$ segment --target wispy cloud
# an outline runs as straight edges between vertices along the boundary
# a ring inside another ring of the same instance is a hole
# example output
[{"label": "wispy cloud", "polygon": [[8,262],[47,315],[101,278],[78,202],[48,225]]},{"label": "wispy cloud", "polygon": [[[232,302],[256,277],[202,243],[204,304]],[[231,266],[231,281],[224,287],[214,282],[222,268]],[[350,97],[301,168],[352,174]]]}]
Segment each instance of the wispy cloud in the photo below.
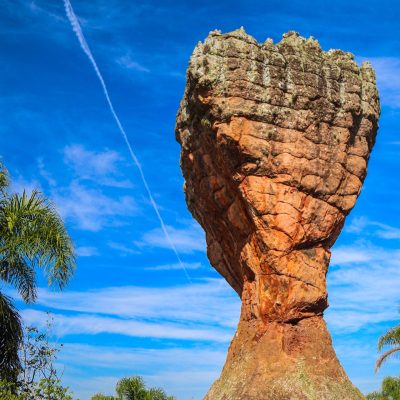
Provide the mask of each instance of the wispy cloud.
[{"label": "wispy cloud", "polygon": [[124,55],[117,58],[116,60],[117,64],[126,69],[130,71],[136,71],[140,72],[149,73],[150,71],[149,69],[138,62],[134,59],[130,51]]},{"label": "wispy cloud", "polygon": [[115,109],[112,101],[110,97],[108,89],[102,74],[93,55],[82,30],[78,19],[69,0],[64,0],[64,3],[66,14],[71,24],[72,29],[77,37],[81,48],[88,58],[101,85],[104,96],[112,116],[125,143],[131,158],[139,173],[139,175],[152,207],[160,224],[161,229],[171,250],[175,254],[178,261],[181,265],[189,281],[191,280],[182,262],[177,249],[174,243],[171,239],[164,220],[160,212],[159,207],[155,200],[147,180],[140,162],[131,144],[128,136]]},{"label": "wispy cloud", "polygon": [[[198,224],[194,222],[190,222],[186,228],[178,228],[171,226],[166,227],[169,233],[171,240],[174,244],[179,252],[184,253],[192,253],[198,251],[205,252],[206,246],[204,235],[204,232]],[[160,228],[157,228],[145,233],[140,240],[135,242],[137,246],[141,247],[145,246],[163,248],[169,248],[169,244]]]},{"label": "wispy cloud", "polygon": [[[76,394],[83,398],[89,398],[97,391],[110,394],[114,393],[116,383],[119,378],[113,376],[118,373],[127,375],[138,374],[142,375],[149,386],[164,387],[168,393],[184,398],[190,398],[195,395],[199,397],[204,395],[204,391],[219,374],[226,357],[226,344],[219,343],[215,346],[208,344],[201,346],[158,348],[132,348],[112,346],[93,346],[77,343],[68,343],[60,354],[59,362],[66,366],[66,374],[63,378],[67,385],[70,381],[83,383],[79,385],[80,390]],[[98,375],[101,371],[104,376],[91,378],[85,376],[86,369],[95,369]],[[82,360],[78,370],[70,372],[69,366],[75,363],[77,359]]]},{"label": "wispy cloud", "polygon": [[89,246],[81,246],[76,248],[76,252],[77,256],[84,257],[89,257],[94,256],[99,254],[97,248]]},{"label": "wispy cloud", "polygon": [[56,181],[47,169],[46,170],[45,164],[43,158],[39,158],[37,161],[38,170],[39,174],[46,182],[50,187],[55,187],[57,183]]},{"label": "wispy cloud", "polygon": [[339,265],[345,265],[359,263],[363,263],[371,261],[376,256],[376,252],[369,249],[364,248],[360,246],[344,246],[333,249],[330,265],[332,266]]},{"label": "wispy cloud", "polygon": [[[103,333],[123,335],[132,337],[157,338],[187,340],[200,340],[207,341],[228,342],[231,338],[231,334],[220,328],[209,329],[209,327],[191,327],[185,324],[166,322],[150,322],[93,315],[76,315],[70,316],[68,315],[53,313],[53,330],[55,335],[58,336],[90,334],[90,335]],[[48,318],[48,313],[30,309],[26,309],[21,312],[24,321],[29,325],[33,325],[43,329],[46,327],[46,322]]]},{"label": "wispy cloud", "polygon": [[384,239],[400,239],[400,229],[396,227],[371,220],[365,217],[357,217],[352,220],[350,224],[346,227],[346,231],[350,233],[361,234],[366,237],[367,236],[373,236],[378,237]]},{"label": "wispy cloud", "polygon": [[81,366],[91,366],[114,369],[119,369],[122,364],[126,370],[133,369],[138,363],[143,367],[153,368],[157,363],[157,368],[164,369],[176,364],[191,364],[195,368],[207,366],[208,368],[224,359],[225,355],[224,350],[215,350],[213,346],[192,347],[188,348],[175,347],[169,348],[131,348],[112,346],[94,346],[78,343],[69,343],[60,355],[63,362],[69,362],[75,360],[85,353],[85,357],[82,360]]},{"label": "wispy cloud", "polygon": [[81,144],[75,144],[64,147],[64,161],[67,166],[73,169],[76,177],[82,180],[90,180],[94,181],[98,184],[109,186],[131,188],[133,185],[128,179],[121,179],[122,172],[120,171],[123,158],[118,152],[112,150],[96,151],[87,149]]},{"label": "wispy cloud", "polygon": [[134,200],[131,196],[122,196],[118,198],[107,196],[99,190],[89,188],[76,181],[72,181],[69,187],[55,193],[53,197],[61,215],[67,220],[71,220],[79,229],[91,231],[98,231],[107,226],[121,225],[122,221],[121,217],[128,217],[134,215],[137,211],[137,207]]},{"label": "wispy cloud", "polygon": [[39,6],[37,2],[32,0],[27,2],[26,3],[26,4],[28,8],[31,12],[37,16],[41,16],[48,17],[56,22],[61,23],[59,22],[64,22],[65,18],[60,14],[58,14],[55,10],[51,10],[55,7],[52,7],[50,3],[47,4],[47,7],[43,7]]},{"label": "wispy cloud", "polygon": [[113,241],[109,241],[107,244],[109,248],[110,248],[117,251],[118,252],[120,256],[125,256],[131,254],[137,254],[140,252],[139,251],[135,249],[133,245],[130,246],[123,243],[121,243]]},{"label": "wispy cloud", "polygon": [[[144,268],[147,270],[158,271],[164,271],[177,270],[182,269],[182,265],[177,263],[175,264],[170,264],[160,265],[152,267],[148,267]],[[185,268],[188,270],[196,270],[201,268],[202,267],[201,263],[197,262],[193,262],[195,263],[185,263]]]},{"label": "wispy cloud", "polygon": [[172,323],[182,323],[186,322],[187,326],[202,326],[207,325],[212,330],[212,326],[218,326],[230,329],[236,326],[239,314],[240,301],[237,295],[223,279],[212,279],[189,285],[158,287],[137,287],[133,286],[111,287],[84,292],[74,291],[66,291],[61,294],[44,289],[40,289],[37,304],[53,310],[59,310],[102,316],[111,316],[122,319],[130,319],[152,321],[168,321]]},{"label": "wispy cloud", "polygon": [[367,327],[373,327],[381,323],[398,320],[397,306],[400,302],[400,293],[398,289],[398,283],[400,279],[400,250],[389,250],[377,247],[365,242],[361,245],[339,247],[333,250],[332,264],[328,277],[328,283],[331,307],[327,311],[327,319],[334,333],[351,333]]},{"label": "wispy cloud", "polygon": [[[66,291],[61,294],[43,288],[39,290],[37,304],[50,310],[55,316],[57,333],[61,335],[72,334],[85,334],[110,333],[141,337],[160,337],[181,339],[222,341],[230,339],[238,320],[240,308],[240,300],[237,295],[223,279],[213,279],[190,285],[184,285],[173,287],[140,287],[128,286],[105,288],[85,292],[73,291]],[[30,323],[43,323],[46,314],[33,309],[27,311],[25,316]]]}]

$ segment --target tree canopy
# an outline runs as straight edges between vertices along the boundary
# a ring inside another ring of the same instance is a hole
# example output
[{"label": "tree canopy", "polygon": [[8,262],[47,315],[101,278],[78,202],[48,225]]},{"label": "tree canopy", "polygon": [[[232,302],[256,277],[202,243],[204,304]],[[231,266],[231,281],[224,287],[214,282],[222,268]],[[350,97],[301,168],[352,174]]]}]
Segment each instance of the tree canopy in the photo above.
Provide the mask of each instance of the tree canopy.
[{"label": "tree canopy", "polygon": [[[5,167],[0,163],[0,280],[14,288],[25,302],[30,303],[36,300],[37,292],[36,269],[42,268],[50,286],[61,289],[67,284],[74,272],[76,263],[73,243],[53,203],[37,190],[28,195],[24,190],[21,195],[9,192],[10,185],[9,174]],[[18,350],[22,340],[22,332],[21,319],[10,297],[0,291],[0,379],[15,380],[19,370],[20,362],[18,355]]]}]

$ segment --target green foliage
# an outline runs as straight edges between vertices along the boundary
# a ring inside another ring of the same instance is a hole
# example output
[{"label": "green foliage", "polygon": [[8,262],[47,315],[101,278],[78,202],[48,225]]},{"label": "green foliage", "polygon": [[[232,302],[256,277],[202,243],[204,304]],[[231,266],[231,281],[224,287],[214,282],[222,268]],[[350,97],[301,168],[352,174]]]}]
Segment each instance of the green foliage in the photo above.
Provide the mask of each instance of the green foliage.
[{"label": "green foliage", "polygon": [[[68,388],[61,386],[61,381],[57,378],[43,378],[38,382],[33,384],[33,398],[51,400],[74,400],[68,392]],[[29,394],[29,397],[26,398],[27,400],[32,398],[32,394]]]},{"label": "green foliage", "polygon": [[119,399],[124,400],[144,400],[147,391],[144,382],[142,378],[138,376],[133,377],[121,379],[117,384],[116,389],[117,394]]},{"label": "green foliage", "polygon": [[367,400],[400,400],[400,377],[385,377],[382,383],[382,387],[380,392],[372,392],[366,396]]},{"label": "green foliage", "polygon": [[0,373],[0,380],[7,380],[12,382],[16,379],[20,365],[20,361],[18,355],[18,350],[23,336],[20,317],[13,305],[10,298],[4,295],[0,291]]},{"label": "green foliage", "polygon": [[400,325],[392,328],[387,332],[383,335],[380,338],[378,342],[378,350],[381,351],[384,347],[385,346],[390,346],[399,345],[400,343]]},{"label": "green foliage", "polygon": [[373,392],[369,394],[366,397],[367,400],[387,400],[387,398],[383,397],[383,395],[379,392]]},{"label": "green foliage", "polygon": [[147,389],[144,382],[143,378],[137,376],[129,377],[123,378],[117,383],[116,388],[117,397],[109,396],[104,395],[99,393],[91,397],[91,400],[175,400],[175,397],[167,395],[163,389],[157,388],[153,388]]},{"label": "green foliage", "polygon": [[375,370],[377,371],[386,360],[393,355],[400,351],[400,325],[391,328],[388,332],[381,336],[378,342],[378,351],[381,351],[384,347],[389,346],[391,347],[380,356],[377,361]]},{"label": "green foliage", "polygon": [[152,400],[173,400],[176,399],[172,396],[167,396],[167,395],[163,389],[157,388],[152,388],[148,391],[149,394],[149,398]]},{"label": "green foliage", "polygon": [[[44,269],[49,285],[61,289],[67,284],[75,269],[75,262],[74,247],[62,221],[53,204],[37,191],[33,191],[30,196],[25,192],[21,195],[8,193],[9,181],[8,173],[4,166],[0,163],[0,280],[14,287],[26,303],[34,302],[36,298],[36,290],[37,286],[35,269],[39,267]],[[22,339],[22,331],[20,318],[10,299],[0,292],[0,322],[2,328],[0,334],[0,379],[15,380],[19,368],[18,349]]]},{"label": "green foliage", "polygon": [[116,399],[112,396],[108,396],[101,393],[100,393],[93,395],[91,398],[91,400],[114,400]]},{"label": "green foliage", "polygon": [[0,399],[5,400],[19,400],[20,398],[16,393],[16,387],[15,383],[12,383],[6,380],[0,380]]},{"label": "green foliage", "polygon": [[62,386],[59,374],[55,366],[55,362],[62,345],[56,345],[51,334],[52,322],[49,318],[46,326],[46,330],[43,332],[34,327],[26,327],[19,353],[20,365],[19,374],[11,382],[6,380],[0,381],[0,399],[5,400],[73,400],[67,388]]},{"label": "green foliage", "polygon": [[18,385],[4,381],[0,381],[0,400],[31,400],[35,399],[52,400],[74,400],[68,392],[68,388],[62,387],[59,379],[46,379],[44,378],[39,381],[30,384],[29,390],[25,391],[18,389]]}]

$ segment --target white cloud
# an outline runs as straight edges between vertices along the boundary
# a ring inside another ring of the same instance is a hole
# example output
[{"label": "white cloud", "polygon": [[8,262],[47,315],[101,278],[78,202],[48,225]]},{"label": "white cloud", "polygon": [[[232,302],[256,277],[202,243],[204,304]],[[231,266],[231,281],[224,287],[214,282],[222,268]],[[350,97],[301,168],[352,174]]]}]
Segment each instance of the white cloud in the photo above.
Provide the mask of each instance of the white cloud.
[{"label": "white cloud", "polygon": [[212,325],[218,325],[222,327],[232,328],[236,326],[239,317],[240,301],[237,295],[223,279],[213,279],[193,284],[168,287],[142,287],[128,286],[103,288],[86,292],[68,291],[57,293],[44,289],[40,289],[37,304],[48,307],[54,310],[62,310],[93,314],[108,315],[126,319],[166,320],[176,323],[186,323],[193,326],[197,324],[203,325],[208,324],[212,330]]},{"label": "white cloud", "polygon": [[331,262],[330,264],[331,266],[336,265],[352,264],[357,263],[367,262],[371,260],[373,255],[369,253],[366,249],[363,250],[359,247],[345,246],[341,246],[343,247],[335,248],[332,252]]},{"label": "white cloud", "polygon": [[32,13],[36,14],[36,16],[42,16],[49,17],[54,20],[54,22],[60,23],[64,22],[64,18],[60,15],[54,12],[50,12],[48,8],[49,7],[40,7],[37,3],[36,1],[31,1],[26,3]]},{"label": "white cloud", "polygon": [[399,316],[396,308],[400,302],[400,294],[398,287],[400,280],[400,250],[386,250],[367,243],[360,245],[340,247],[333,250],[332,263],[328,276],[329,297],[331,305],[327,313],[327,319],[333,332],[344,333],[350,333],[355,332],[363,328],[375,326],[380,323],[398,320]]},{"label": "white cloud", "polygon": [[346,232],[358,234],[360,233],[367,227],[368,223],[368,219],[365,217],[356,217],[352,218],[349,224],[346,224],[345,229]]},{"label": "white cloud", "polygon": [[76,252],[77,256],[84,257],[88,257],[92,256],[97,255],[99,254],[97,249],[95,247],[87,246],[81,246],[76,248]]},{"label": "white cloud", "polygon": [[[132,369],[139,363],[143,369],[155,367],[156,363],[158,368],[163,369],[167,368],[173,364],[190,364],[195,368],[209,366],[221,362],[226,356],[224,350],[220,350],[221,345],[213,346],[209,345],[189,348],[183,347],[159,348],[131,348],[112,346],[93,346],[85,344],[75,343],[69,343],[61,354],[63,362],[76,360],[82,354],[86,355],[79,366],[90,366],[114,369],[120,369],[122,364],[125,369]],[[216,351],[215,347],[219,348]]]},{"label": "white cloud", "polygon": [[42,158],[39,158],[37,161],[38,167],[38,171],[40,176],[46,181],[48,185],[52,187],[56,186],[57,182],[56,181],[47,170],[45,167],[45,166],[44,162]]},{"label": "white cloud", "polygon": [[[65,374],[63,380],[67,385],[70,380],[74,387],[80,387],[75,394],[82,398],[89,398],[95,392],[101,391],[108,394],[114,394],[115,384],[125,373],[126,376],[138,374],[145,378],[145,383],[149,386],[163,387],[168,393],[184,398],[190,398],[195,395],[197,399],[201,398],[205,390],[218,376],[225,359],[228,344],[217,343],[214,347],[210,342],[202,346],[155,348],[135,348],[111,346],[94,346],[77,343],[69,343],[64,346],[59,358],[59,362],[65,365]],[[106,384],[99,385],[101,378],[84,377],[86,368],[93,368],[107,375],[105,380]],[[76,360],[80,360],[79,369],[75,371],[70,371],[70,366],[75,364]],[[118,379],[113,377],[117,370],[120,375]],[[84,379],[84,384],[75,384],[82,379]]]},{"label": "white cloud", "polygon": [[378,237],[385,239],[400,239],[400,229],[385,224],[375,223],[374,225],[379,228],[375,232]]},{"label": "white cloud", "polygon": [[[88,292],[66,291],[61,294],[45,289],[40,289],[38,299],[38,307],[51,308],[54,319],[54,333],[63,341],[62,336],[75,334],[80,335],[111,334],[123,335],[133,342],[126,347],[93,345],[66,342],[57,361],[65,366],[63,383],[73,388],[76,396],[80,398],[87,398],[99,391],[113,395],[116,382],[124,376],[141,375],[149,386],[163,387],[169,394],[185,398],[201,399],[206,389],[218,376],[225,359],[227,350],[238,320],[240,308],[240,301],[237,295],[223,279],[213,279],[189,285],[161,288],[126,287],[104,288]],[[22,314],[23,320],[29,323],[43,328],[48,317],[46,313],[27,308]],[[144,348],[137,345],[133,338],[144,338],[149,345]],[[117,339],[112,339],[111,343],[116,343]],[[151,337],[157,341],[150,341]]]},{"label": "white cloud", "polygon": [[[191,253],[196,251],[205,252],[206,250],[205,235],[200,225],[194,222],[190,222],[186,228],[177,228],[170,226],[166,227],[172,241],[177,249],[181,253]],[[140,241],[136,241],[135,244],[139,246],[146,246],[164,248],[170,249],[170,245],[160,227],[144,233]]]},{"label": "white cloud", "polygon": [[346,266],[350,264],[361,264],[372,263],[376,264],[378,262],[385,263],[392,258],[400,256],[400,250],[388,250],[375,246],[368,242],[364,241],[356,241],[353,245],[334,247],[332,251],[332,255],[330,265],[333,266]]},{"label": "white cloud", "polygon": [[105,195],[100,190],[87,188],[77,181],[73,181],[66,190],[56,192],[53,197],[60,213],[63,218],[72,220],[78,228],[90,231],[99,231],[105,226],[112,226],[120,224],[118,217],[125,217],[134,215],[137,211],[136,205],[132,197],[128,196],[122,196],[118,198],[113,198]]},{"label": "white cloud", "polygon": [[131,71],[136,71],[140,72],[149,73],[150,71],[148,68],[139,63],[133,59],[132,55],[129,51],[128,53],[116,59],[117,64]]},{"label": "white cloud", "polygon": [[371,235],[376,236],[383,239],[400,239],[400,229],[392,226],[375,221],[370,220],[365,217],[358,217],[352,219],[350,224],[346,227],[346,231],[350,233],[361,234],[365,236]]},{"label": "white cloud", "polygon": [[[168,264],[160,265],[152,267],[146,267],[145,269],[147,270],[158,271],[179,270],[183,268],[182,264],[177,263],[175,264]],[[184,263],[184,266],[186,270],[196,270],[201,268],[202,267],[201,263],[197,262],[193,262],[195,263]]]},{"label": "white cloud", "polygon": [[[124,371],[126,376],[139,375],[143,377],[147,387],[161,387],[169,394],[181,399],[199,400],[203,398],[206,390],[219,375],[225,358],[227,346],[220,346],[220,351],[210,351],[204,348],[172,349],[133,349],[103,348],[99,348],[98,355],[111,356],[114,360],[113,365],[120,367],[119,371]],[[95,393],[99,392],[110,395],[114,395],[116,384],[124,375],[118,375],[113,369],[104,371],[107,367],[104,363],[95,369],[97,376],[86,376],[84,368],[74,371],[70,371],[69,365],[77,359],[90,359],[96,348],[86,346],[81,348],[77,347],[71,353],[66,360],[61,353],[61,360],[67,362],[65,372],[63,376],[63,383],[71,387],[77,387],[74,393],[78,398],[89,399]],[[112,350],[118,358],[111,355]],[[63,351],[68,349],[69,343]]]},{"label": "white cloud", "polygon": [[106,244],[112,249],[118,251],[120,256],[125,256],[131,254],[138,254],[139,252],[133,248],[133,244],[131,248],[131,246],[113,241],[110,241]]},{"label": "white cloud", "polygon": [[98,152],[86,149],[82,144],[75,144],[64,147],[64,160],[65,164],[72,168],[76,175],[79,179],[95,181],[98,184],[108,186],[129,188],[133,186],[131,182],[125,179],[118,179],[121,175],[120,169],[123,159],[120,154],[115,151],[109,150]]},{"label": "white cloud", "polygon": [[[186,324],[173,323],[169,322],[151,322],[139,321],[131,319],[123,319],[86,314],[68,316],[63,314],[53,313],[53,331],[56,336],[61,336],[79,334],[88,334],[92,335],[101,333],[116,334],[134,337],[188,340],[197,340],[223,342],[228,342],[232,335],[224,329],[220,328],[209,329],[209,327],[191,327]],[[21,315],[27,324],[36,326],[40,329],[45,329],[48,316],[46,312],[39,311],[31,309],[26,309],[21,312]]]}]

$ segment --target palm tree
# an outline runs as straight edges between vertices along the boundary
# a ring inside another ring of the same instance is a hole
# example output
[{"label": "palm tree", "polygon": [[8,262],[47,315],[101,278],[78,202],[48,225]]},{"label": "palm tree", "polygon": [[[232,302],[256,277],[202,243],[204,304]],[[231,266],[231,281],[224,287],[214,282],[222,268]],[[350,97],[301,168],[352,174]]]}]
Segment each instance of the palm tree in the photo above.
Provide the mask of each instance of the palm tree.
[{"label": "palm tree", "polygon": [[143,379],[139,376],[135,376],[131,377],[123,378],[117,382],[116,389],[117,397],[109,396],[99,393],[92,396],[90,400],[177,400],[172,396],[168,396],[163,389],[155,388],[147,389]]},{"label": "palm tree", "polygon": [[149,395],[149,399],[152,400],[175,400],[175,397],[171,396],[167,396],[166,392],[162,389],[158,388],[152,388],[148,390]]},{"label": "palm tree", "polygon": [[392,328],[386,333],[382,336],[380,338],[378,342],[378,351],[380,351],[386,346],[391,346],[391,348],[384,352],[378,359],[376,363],[375,372],[377,372],[383,363],[391,356],[400,350],[400,325],[399,325]]},{"label": "palm tree", "polygon": [[[34,190],[30,196],[24,191],[22,195],[8,193],[9,184],[8,173],[4,166],[0,164],[0,280],[14,287],[26,303],[31,303],[35,301],[37,295],[36,268],[43,268],[50,286],[61,289],[67,284],[75,269],[75,257],[73,244],[66,230],[62,220],[51,202],[38,191]],[[20,366],[18,354],[18,349],[22,339],[22,330],[20,317],[10,298],[0,291],[0,379],[15,380]]]},{"label": "palm tree", "polygon": [[375,392],[371,393],[366,396],[367,400],[398,400],[400,397],[400,378],[390,377],[386,377],[382,383],[382,388],[380,392]]},{"label": "palm tree", "polygon": [[91,397],[91,400],[116,400],[114,396],[111,396],[105,395],[101,393],[97,393]]},{"label": "palm tree", "polygon": [[123,378],[117,383],[116,390],[119,399],[124,400],[146,400],[147,394],[148,393],[144,382],[142,378],[138,376],[133,376],[135,377]]}]

